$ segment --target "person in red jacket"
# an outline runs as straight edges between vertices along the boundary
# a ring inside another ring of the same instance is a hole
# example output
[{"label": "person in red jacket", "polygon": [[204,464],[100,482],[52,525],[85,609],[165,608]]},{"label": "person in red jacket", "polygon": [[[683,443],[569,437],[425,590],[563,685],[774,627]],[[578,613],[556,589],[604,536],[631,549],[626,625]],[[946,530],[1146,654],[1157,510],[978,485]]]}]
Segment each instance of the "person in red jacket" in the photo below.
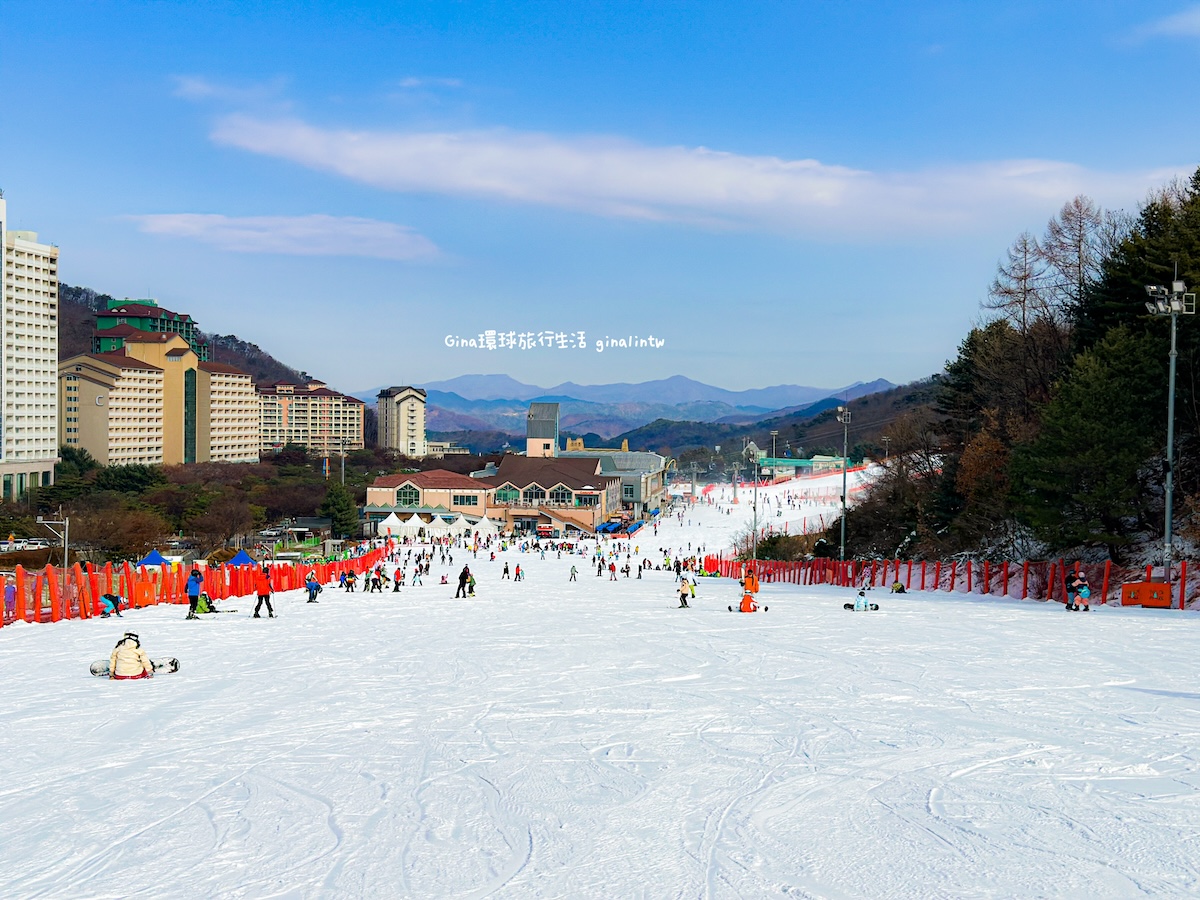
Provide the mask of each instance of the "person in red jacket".
[{"label": "person in red jacket", "polygon": [[269,619],[274,617],[270,596],[272,592],[269,567],[262,566],[255,576],[255,585],[258,598],[253,617],[260,618],[260,610],[265,601]]}]

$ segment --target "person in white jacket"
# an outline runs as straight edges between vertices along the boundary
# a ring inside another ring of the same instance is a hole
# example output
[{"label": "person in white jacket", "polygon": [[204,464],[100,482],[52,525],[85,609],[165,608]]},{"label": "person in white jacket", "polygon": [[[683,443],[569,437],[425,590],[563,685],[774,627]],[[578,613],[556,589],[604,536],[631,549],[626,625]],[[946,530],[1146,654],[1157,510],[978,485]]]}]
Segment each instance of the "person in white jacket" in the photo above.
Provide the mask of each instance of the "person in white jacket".
[{"label": "person in white jacket", "polygon": [[127,631],[122,639],[117,643],[110,656],[110,678],[116,680],[129,680],[153,677],[153,666],[145,651],[141,647],[138,635]]}]

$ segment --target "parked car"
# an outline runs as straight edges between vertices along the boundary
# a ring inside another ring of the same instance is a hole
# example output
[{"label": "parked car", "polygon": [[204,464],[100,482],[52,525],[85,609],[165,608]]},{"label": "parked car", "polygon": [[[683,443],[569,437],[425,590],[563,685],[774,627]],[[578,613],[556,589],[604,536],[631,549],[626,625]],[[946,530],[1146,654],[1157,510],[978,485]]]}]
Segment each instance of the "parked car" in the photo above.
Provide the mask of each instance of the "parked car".
[{"label": "parked car", "polygon": [[24,542],[26,550],[37,550],[50,548],[51,544],[48,540],[39,538],[34,538],[32,539],[26,539]]}]

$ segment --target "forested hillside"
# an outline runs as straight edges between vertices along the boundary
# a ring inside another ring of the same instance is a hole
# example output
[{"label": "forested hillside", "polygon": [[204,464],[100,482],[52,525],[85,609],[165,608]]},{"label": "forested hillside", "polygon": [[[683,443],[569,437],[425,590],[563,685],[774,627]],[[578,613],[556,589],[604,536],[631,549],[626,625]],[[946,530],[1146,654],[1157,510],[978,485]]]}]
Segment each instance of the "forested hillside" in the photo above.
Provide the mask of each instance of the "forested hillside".
[{"label": "forested hillside", "polygon": [[[79,354],[91,352],[96,313],[104,309],[107,301],[113,299],[110,295],[99,293],[89,288],[74,286],[64,283],[59,285],[59,360],[66,359]],[[301,373],[276,359],[257,345],[240,339],[236,336],[202,333],[202,337],[210,346],[210,357],[213,361],[231,365],[251,375],[257,384],[283,380],[299,381]]]},{"label": "forested hillside", "polygon": [[[1170,317],[1148,313],[1146,285],[1169,285],[1177,278],[1200,288],[1200,169],[1189,181],[1171,184],[1153,194],[1134,215],[1104,211],[1084,196],[1067,202],[1040,235],[1021,233],[1004,254],[989,292],[984,322],[967,335],[936,385],[936,413],[892,431],[890,473],[848,518],[848,553],[944,555],[960,552],[1021,556],[1078,550],[1096,557],[1127,561],[1150,548],[1160,560],[1164,515]],[[1200,421],[1200,320],[1183,314],[1179,316],[1175,462],[1175,526],[1185,542],[1192,537],[1200,483],[1194,452]]]}]

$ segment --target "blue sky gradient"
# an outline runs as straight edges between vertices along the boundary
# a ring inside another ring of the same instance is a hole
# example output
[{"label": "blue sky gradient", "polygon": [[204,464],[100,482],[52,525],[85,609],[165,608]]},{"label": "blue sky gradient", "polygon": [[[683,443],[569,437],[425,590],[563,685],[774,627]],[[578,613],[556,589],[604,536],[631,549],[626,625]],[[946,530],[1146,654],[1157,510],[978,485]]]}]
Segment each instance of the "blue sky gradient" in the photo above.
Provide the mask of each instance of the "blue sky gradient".
[{"label": "blue sky gradient", "polygon": [[[827,386],[882,377],[901,383],[938,371],[975,320],[1000,255],[1021,230],[1040,233],[1053,212],[1079,192],[1110,208],[1135,209],[1148,190],[1195,168],[1200,125],[1194,116],[1200,5],[1158,2],[854,3],[66,3],[54,8],[0,0],[0,179],[14,228],[28,228],[60,246],[62,279],[191,313],[207,331],[233,332],[346,391],[474,373],[506,373],[532,383],[638,381],[681,374],[736,390],[788,382]],[[667,336],[663,349],[496,351],[447,349],[443,337],[485,330]]]}]

